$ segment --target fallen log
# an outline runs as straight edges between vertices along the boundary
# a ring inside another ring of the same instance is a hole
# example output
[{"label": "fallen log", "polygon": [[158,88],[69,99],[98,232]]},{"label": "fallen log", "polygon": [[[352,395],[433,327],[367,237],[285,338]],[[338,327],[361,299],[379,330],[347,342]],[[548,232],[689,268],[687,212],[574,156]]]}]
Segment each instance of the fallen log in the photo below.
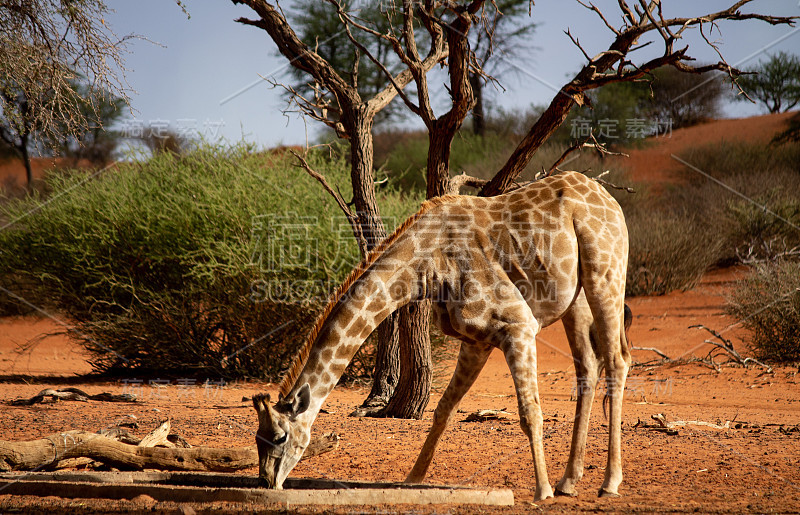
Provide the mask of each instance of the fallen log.
[{"label": "fallen log", "polygon": [[106,392],[94,395],[91,395],[82,390],[72,387],[57,389],[47,389],[43,390],[36,395],[30,398],[22,398],[8,401],[8,404],[15,406],[27,406],[44,402],[48,399],[55,401],[60,400],[86,402],[90,400],[109,402],[136,402],[136,396],[132,394],[113,394]]},{"label": "fallen log", "polygon": [[[135,470],[154,469],[170,471],[193,471],[230,472],[259,466],[256,445],[227,449],[204,447],[182,448],[147,447],[132,445],[111,439],[99,434],[78,430],[73,430],[52,435],[38,440],[12,442],[0,441],[0,472],[25,471],[57,468],[60,462],[77,458],[88,458],[122,470]],[[302,458],[305,459],[337,449],[340,437],[334,433],[329,433],[312,439]]]}]

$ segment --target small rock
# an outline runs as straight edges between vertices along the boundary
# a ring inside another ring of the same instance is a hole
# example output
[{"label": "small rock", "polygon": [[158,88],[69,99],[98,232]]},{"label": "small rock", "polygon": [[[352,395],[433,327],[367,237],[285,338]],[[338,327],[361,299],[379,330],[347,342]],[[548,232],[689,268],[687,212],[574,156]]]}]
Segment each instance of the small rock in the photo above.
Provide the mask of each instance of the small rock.
[{"label": "small rock", "polygon": [[152,497],[145,494],[142,494],[130,499],[134,502],[142,503],[150,505],[151,504],[155,504],[157,501],[153,498]]}]

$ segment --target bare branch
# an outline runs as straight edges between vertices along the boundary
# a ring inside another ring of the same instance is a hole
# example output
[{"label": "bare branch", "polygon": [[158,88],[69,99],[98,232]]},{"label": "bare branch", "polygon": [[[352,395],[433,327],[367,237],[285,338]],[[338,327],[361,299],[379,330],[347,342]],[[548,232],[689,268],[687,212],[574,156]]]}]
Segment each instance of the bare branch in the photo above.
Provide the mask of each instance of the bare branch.
[{"label": "bare branch", "polygon": [[576,0],[579,4],[588,9],[597,13],[597,14],[602,20],[609,29],[616,35],[620,35],[620,31],[610,24],[604,15],[599,8],[597,8],[593,3],[586,4],[580,0]]},{"label": "bare branch", "polygon": [[[663,65],[671,65],[682,71],[697,73],[714,70],[724,71],[732,76],[742,74],[723,60],[715,64],[697,67],[686,64],[694,59],[686,54],[688,47],[675,51],[672,44],[686,29],[721,20],[758,20],[775,25],[782,24],[793,26],[799,16],[783,17],[751,13],[743,13],[738,10],[751,0],[740,0],[727,9],[692,18],[676,18],[664,19],[660,9],[660,2],[640,0],[631,8],[625,0],[618,1],[626,27],[615,32],[615,38],[607,50],[591,58],[568,30],[567,34],[588,60],[587,64],[562,88],[545,111],[518,145],[502,168],[481,191],[479,195],[488,196],[495,195],[507,190],[522,171],[526,168],[536,151],[564,121],[568,112],[575,103],[583,103],[585,97],[584,92],[614,82],[632,81],[641,79],[648,73]],[[665,54],[636,67],[625,58],[634,48],[641,36],[656,30],[664,41]],[[674,32],[670,31],[672,26],[678,29]]]},{"label": "bare branch", "polygon": [[609,173],[609,170],[606,170],[596,177],[592,178],[597,182],[602,185],[608,188],[611,188],[627,192],[628,193],[637,193],[634,189],[630,187],[616,185],[612,183],[605,181],[602,177]]},{"label": "bare branch", "polygon": [[573,37],[569,29],[564,32],[570,39],[574,45],[578,48],[585,57],[591,64],[594,60],[584,49],[577,38]]},{"label": "bare branch", "polygon": [[357,216],[350,208],[338,192],[331,187],[324,176],[312,168],[305,158],[293,150],[288,150],[299,162],[299,166],[305,169],[308,174],[319,182],[323,187],[334,199],[350,223],[352,230],[362,255],[366,255],[368,250],[368,245]]},{"label": "bare branch", "polygon": [[251,20],[244,18],[238,18],[237,22],[258,27],[266,31],[275,42],[280,52],[291,62],[293,66],[310,74],[324,87],[330,90],[340,101],[344,98],[348,98],[350,104],[359,104],[361,99],[358,92],[343,79],[331,65],[301,41],[289,25],[282,13],[278,12],[274,6],[264,0],[231,0],[235,4],[245,4],[259,15],[260,20]]},{"label": "bare branch", "polygon": [[[736,351],[731,341],[725,338],[718,332],[701,324],[693,325],[688,328],[693,328],[704,329],[720,341],[720,342],[707,339],[703,341],[727,353],[736,363],[746,367],[748,363],[753,363],[765,369],[768,373],[772,373],[772,368],[756,359],[751,357],[744,357]],[[711,353],[709,353],[709,358],[711,358]]]},{"label": "bare branch", "polygon": [[479,179],[468,175],[463,172],[462,173],[451,178],[450,178],[448,186],[449,189],[448,194],[459,194],[461,186],[471,187],[477,189],[482,188],[488,181],[483,179]]},{"label": "bare branch", "polygon": [[[381,34],[362,24],[357,22],[346,12],[338,1],[334,0],[328,0],[337,10],[338,15],[344,26],[348,38],[354,46],[371,60],[379,69],[389,81],[395,92],[400,97],[410,110],[416,114],[421,112],[419,107],[413,103],[403,91],[403,87],[397,83],[395,78],[382,62],[373,55],[352,33],[350,25],[388,41],[394,46],[400,46],[399,42],[395,37]],[[407,65],[411,62],[403,52],[401,47],[398,57]]]},{"label": "bare branch", "polygon": [[654,352],[659,355],[662,359],[671,361],[673,360],[663,352],[660,350],[654,347],[640,347],[634,346],[633,345],[632,350],[636,350],[649,351]]},{"label": "bare branch", "polygon": [[[303,115],[318,121],[333,129],[340,138],[347,139],[349,137],[342,123],[338,119],[329,117],[329,112],[337,115],[340,114],[340,109],[328,99],[325,99],[318,84],[316,83],[310,85],[316,98],[313,100],[307,98],[294,88],[289,85],[275,81],[269,78],[264,78],[272,87],[279,87],[285,90],[290,96],[290,104],[294,103],[297,107],[299,112]],[[294,111],[288,108],[283,111],[285,113]]]},{"label": "bare branch", "polygon": [[557,167],[562,164],[571,153],[579,149],[585,145],[593,135],[591,134],[582,141],[578,141],[572,145],[568,147],[556,161],[551,166],[542,176],[545,177],[550,175],[559,168]]}]

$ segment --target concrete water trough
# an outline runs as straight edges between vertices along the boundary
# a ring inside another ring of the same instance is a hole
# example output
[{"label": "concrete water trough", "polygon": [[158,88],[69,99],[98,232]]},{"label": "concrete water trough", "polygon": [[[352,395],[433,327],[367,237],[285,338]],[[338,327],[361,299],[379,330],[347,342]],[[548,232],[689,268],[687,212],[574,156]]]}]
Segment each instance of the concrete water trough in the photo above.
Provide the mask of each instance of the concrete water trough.
[{"label": "concrete water trough", "polygon": [[258,487],[257,477],[225,473],[187,472],[90,472],[60,471],[58,472],[0,473],[0,493],[15,495],[53,496],[77,498],[132,499],[142,494],[159,501],[186,502],[210,502],[217,501],[301,505],[438,504],[444,503],[512,506],[514,502],[511,489],[475,488],[459,486],[421,485],[343,481],[320,479],[287,479],[282,490],[271,490]]}]

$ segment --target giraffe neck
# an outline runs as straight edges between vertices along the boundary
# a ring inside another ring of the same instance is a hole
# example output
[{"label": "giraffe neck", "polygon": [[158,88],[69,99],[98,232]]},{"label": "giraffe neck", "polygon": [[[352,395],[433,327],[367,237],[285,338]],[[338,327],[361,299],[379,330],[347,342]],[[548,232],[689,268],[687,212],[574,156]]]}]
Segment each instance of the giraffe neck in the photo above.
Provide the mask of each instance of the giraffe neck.
[{"label": "giraffe neck", "polygon": [[342,295],[326,319],[311,347],[308,357],[291,390],[290,395],[308,382],[311,393],[311,403],[308,410],[302,416],[310,425],[316,417],[324,401],[336,385],[353,357],[365,340],[390,313],[424,294],[423,271],[426,261],[414,256],[414,244],[410,237],[404,237],[397,241],[372,263],[363,273]]}]

